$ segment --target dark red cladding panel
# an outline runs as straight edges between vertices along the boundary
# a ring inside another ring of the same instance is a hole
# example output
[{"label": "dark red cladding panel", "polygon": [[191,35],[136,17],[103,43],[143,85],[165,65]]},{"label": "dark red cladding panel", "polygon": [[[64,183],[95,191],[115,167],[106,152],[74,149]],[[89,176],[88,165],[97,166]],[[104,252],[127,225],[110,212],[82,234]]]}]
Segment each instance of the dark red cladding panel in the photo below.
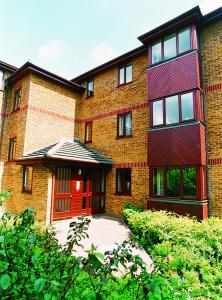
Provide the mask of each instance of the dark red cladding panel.
[{"label": "dark red cladding panel", "polygon": [[148,100],[156,99],[174,94],[180,93],[180,92],[197,88],[200,88],[200,62],[198,53],[196,51],[168,62],[159,65],[153,68],[149,69],[147,73],[148,79]]},{"label": "dark red cladding panel", "polygon": [[205,135],[205,130],[204,126],[199,124],[190,125],[172,128],[166,128],[168,129],[150,131],[148,135],[148,162],[149,166],[156,166],[197,165],[205,165],[206,163]]}]

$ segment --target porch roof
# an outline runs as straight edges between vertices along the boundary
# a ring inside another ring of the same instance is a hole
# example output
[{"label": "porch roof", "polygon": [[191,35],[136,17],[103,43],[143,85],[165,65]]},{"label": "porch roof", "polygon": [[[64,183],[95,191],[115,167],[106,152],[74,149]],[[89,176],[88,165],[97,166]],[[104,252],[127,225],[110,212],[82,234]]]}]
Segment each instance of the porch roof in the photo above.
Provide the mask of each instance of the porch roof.
[{"label": "porch roof", "polygon": [[105,164],[112,165],[113,161],[101,153],[94,149],[84,144],[78,140],[62,139],[57,143],[53,144],[41,149],[26,154],[16,161],[19,162],[36,159],[46,158],[58,160],[65,160],[70,161],[90,163],[101,164]]}]

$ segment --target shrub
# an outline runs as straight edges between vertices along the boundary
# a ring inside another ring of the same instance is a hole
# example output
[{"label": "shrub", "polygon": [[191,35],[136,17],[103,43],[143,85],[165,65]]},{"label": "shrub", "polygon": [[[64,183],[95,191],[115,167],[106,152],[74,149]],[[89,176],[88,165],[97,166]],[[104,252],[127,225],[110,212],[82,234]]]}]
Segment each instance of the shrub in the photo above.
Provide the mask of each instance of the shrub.
[{"label": "shrub", "polygon": [[[197,220],[186,217],[182,217],[175,214],[164,211],[152,212],[153,211],[137,212],[132,209],[125,209],[123,215],[129,226],[141,243],[154,262],[155,268],[153,275],[162,277],[161,278],[173,293],[179,297],[185,297],[206,299],[218,299],[222,297],[222,221],[216,218],[212,218],[199,222]],[[164,290],[159,293],[164,295]]]}]

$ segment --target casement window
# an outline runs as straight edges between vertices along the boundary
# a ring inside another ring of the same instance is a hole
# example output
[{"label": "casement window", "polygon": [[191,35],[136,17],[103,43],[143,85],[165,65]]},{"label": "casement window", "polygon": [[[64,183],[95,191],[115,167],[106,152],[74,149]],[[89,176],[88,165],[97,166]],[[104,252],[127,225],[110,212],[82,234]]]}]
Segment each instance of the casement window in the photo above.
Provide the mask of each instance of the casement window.
[{"label": "casement window", "polygon": [[13,110],[14,111],[18,110],[20,107],[21,93],[21,89],[17,89],[14,93],[14,97]]},{"label": "casement window", "polygon": [[194,94],[193,92],[190,92],[186,93],[172,96],[157,100],[152,101],[152,126],[157,126],[174,124],[189,121],[194,120]]},{"label": "casement window", "polygon": [[132,112],[126,112],[128,113],[120,114],[117,117],[117,137],[128,137],[132,135]]},{"label": "casement window", "polygon": [[16,141],[16,138],[13,138],[9,139],[9,147],[8,160],[14,160],[15,158]]},{"label": "casement window", "polygon": [[33,167],[31,166],[25,166],[23,169],[23,174],[22,191],[25,192],[30,192],[32,191],[32,187],[33,171]]},{"label": "casement window", "polygon": [[92,122],[89,122],[85,123],[85,142],[87,143],[92,142]]},{"label": "casement window", "polygon": [[161,40],[159,41],[154,43],[151,48],[151,64],[155,64],[164,61],[168,60],[182,53],[189,51],[191,48],[191,36],[190,31],[191,33],[190,27],[186,27],[179,31],[166,36]]},{"label": "casement window", "polygon": [[94,95],[94,81],[93,80],[89,80],[88,82],[87,80],[87,97],[90,97]]},{"label": "casement window", "polygon": [[3,75],[3,73],[0,69],[0,90],[3,90],[4,88]]},{"label": "casement window", "polygon": [[116,169],[116,193],[122,195],[131,195],[131,169],[129,168],[125,168],[127,169]]},{"label": "casement window", "polygon": [[120,66],[119,71],[119,85],[125,84],[131,82],[132,82],[132,64],[126,64],[128,65]]},{"label": "casement window", "polygon": [[152,168],[152,197],[166,197],[171,198],[169,197],[182,198],[196,198],[197,190],[197,171],[196,167],[170,167],[166,168]]}]

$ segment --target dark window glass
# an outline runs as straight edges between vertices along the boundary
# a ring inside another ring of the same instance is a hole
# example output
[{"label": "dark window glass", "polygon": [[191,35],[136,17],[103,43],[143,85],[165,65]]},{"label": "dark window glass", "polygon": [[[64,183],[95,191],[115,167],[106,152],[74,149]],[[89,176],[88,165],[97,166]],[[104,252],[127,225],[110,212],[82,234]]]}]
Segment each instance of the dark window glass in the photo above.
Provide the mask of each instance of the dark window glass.
[{"label": "dark window glass", "polygon": [[118,115],[117,117],[118,121],[118,130],[117,135],[118,137],[131,136],[132,134],[132,112],[128,112],[128,113]]},{"label": "dark window glass", "polygon": [[85,142],[92,142],[92,122],[87,122],[85,125]]},{"label": "dark window glass", "polygon": [[127,65],[126,68],[126,83],[133,81],[132,80],[132,65]]},{"label": "dark window glass", "polygon": [[88,198],[84,197],[82,199],[82,209],[86,209],[86,203],[87,199]]},{"label": "dark window glass", "polygon": [[116,191],[118,194],[127,195],[131,194],[131,169],[116,169]]},{"label": "dark window glass", "polygon": [[164,60],[166,60],[172,58],[176,56],[176,34],[173,34],[169,36],[164,39]]},{"label": "dark window glass", "polygon": [[163,124],[163,101],[161,100],[157,101],[154,101],[153,104],[153,126],[159,125]]},{"label": "dark window glass", "polygon": [[180,53],[190,50],[190,32],[189,28],[184,28],[186,29],[181,30],[178,35],[179,47],[179,53]]},{"label": "dark window glass", "polygon": [[15,150],[16,142],[16,138],[13,138],[9,140],[9,151],[8,160],[13,160],[15,157]]},{"label": "dark window glass", "polygon": [[179,111],[178,100],[178,96],[176,95],[177,96],[167,97],[166,100],[166,124],[171,124],[180,122],[179,121]]},{"label": "dark window glass", "polygon": [[164,194],[164,169],[158,168],[153,170],[153,195],[156,196],[163,196]]},{"label": "dark window glass", "polygon": [[193,93],[188,93],[181,95],[181,101],[182,119],[183,121],[191,119],[195,118],[194,117],[193,99]]},{"label": "dark window glass", "polygon": [[93,80],[89,80],[87,83],[87,95],[88,97],[93,96],[94,92],[94,81]]},{"label": "dark window glass", "polygon": [[22,190],[25,191],[31,191],[32,189],[32,181],[33,171],[33,167],[29,166],[25,167],[24,166],[23,173],[23,181]]},{"label": "dark window glass", "polygon": [[192,198],[196,197],[196,168],[191,168],[191,167],[189,168],[184,168],[183,171],[183,197],[188,198]]},{"label": "dark window glass", "polygon": [[180,196],[180,168],[174,167],[176,168],[168,168],[167,171],[167,196],[172,197],[176,197]]},{"label": "dark window glass", "polygon": [[21,91],[21,89],[19,89],[15,91],[14,96],[13,111],[15,111],[20,108]]},{"label": "dark window glass", "polygon": [[155,43],[152,47],[152,64],[154,64],[160,62],[162,60],[161,47],[161,42],[159,42]]}]

